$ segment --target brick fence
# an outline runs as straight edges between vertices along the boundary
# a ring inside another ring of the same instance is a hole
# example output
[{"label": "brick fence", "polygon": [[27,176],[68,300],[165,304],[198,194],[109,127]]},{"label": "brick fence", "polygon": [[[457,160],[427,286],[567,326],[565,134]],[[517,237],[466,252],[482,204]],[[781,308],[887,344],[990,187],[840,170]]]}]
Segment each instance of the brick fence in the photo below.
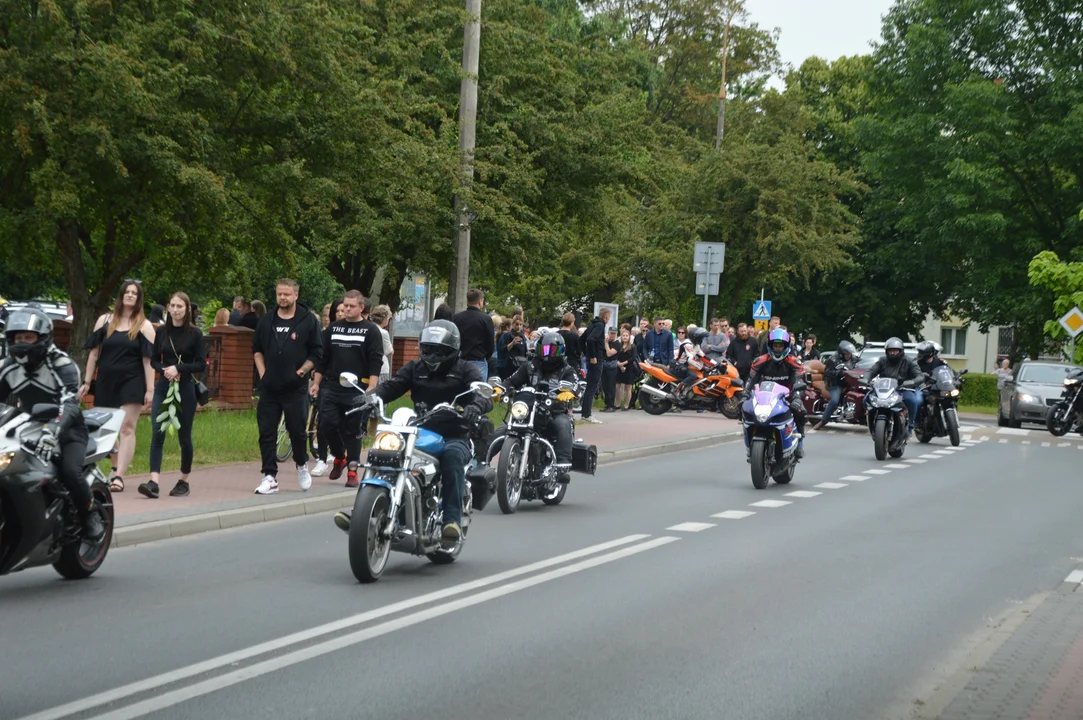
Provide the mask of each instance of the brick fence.
[{"label": "brick fence", "polygon": [[[208,368],[201,378],[210,391],[212,403],[207,406],[230,410],[248,409],[254,406],[253,385],[255,378],[252,351],[252,330],[244,327],[230,326],[212,327],[204,338],[208,359]],[[397,372],[407,361],[419,359],[417,338],[400,338],[393,340],[394,350],[392,372]],[[55,321],[54,326],[54,335],[57,346],[66,351],[70,346],[71,324],[65,321]],[[93,396],[87,396],[85,403],[88,407],[93,407]]]}]

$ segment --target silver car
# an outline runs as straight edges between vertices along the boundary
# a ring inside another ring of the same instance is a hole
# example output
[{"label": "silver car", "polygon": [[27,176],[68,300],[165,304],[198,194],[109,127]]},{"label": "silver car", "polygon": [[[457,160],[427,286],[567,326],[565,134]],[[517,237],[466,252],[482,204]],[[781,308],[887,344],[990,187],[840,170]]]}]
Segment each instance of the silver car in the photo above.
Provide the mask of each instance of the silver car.
[{"label": "silver car", "polygon": [[1050,362],[1024,361],[1016,367],[1012,377],[1005,380],[1000,390],[997,417],[998,425],[1019,428],[1022,422],[1045,423],[1049,407],[1058,402],[1062,394],[1064,377],[1075,367],[1067,364]]}]

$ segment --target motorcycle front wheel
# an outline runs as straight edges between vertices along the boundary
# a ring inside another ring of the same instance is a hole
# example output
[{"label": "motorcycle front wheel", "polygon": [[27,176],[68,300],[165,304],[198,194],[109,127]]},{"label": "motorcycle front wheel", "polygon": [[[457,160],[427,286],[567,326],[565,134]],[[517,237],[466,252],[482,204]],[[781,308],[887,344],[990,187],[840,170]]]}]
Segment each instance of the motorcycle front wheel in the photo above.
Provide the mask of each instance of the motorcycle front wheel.
[{"label": "motorcycle front wheel", "polygon": [[769,480],[769,469],[770,465],[768,455],[769,442],[763,438],[753,438],[751,448],[751,470],[752,482],[755,489],[761,490],[767,487]]},{"label": "motorcycle front wheel", "polygon": [[391,548],[390,538],[381,538],[380,533],[387,526],[390,503],[388,492],[385,488],[365,484],[356,497],[350,527],[348,545],[350,563],[352,572],[360,583],[371,583],[378,580],[386,567]]},{"label": "motorcycle front wheel", "polygon": [[497,470],[497,497],[499,506],[504,514],[514,514],[520,504],[523,482],[519,473],[522,457],[522,446],[520,440],[513,438],[506,438],[500,450],[500,457]]},{"label": "motorcycle front wheel", "polygon": [[957,411],[955,408],[950,408],[945,411],[945,418],[950,442],[953,447],[958,447],[961,442]]},{"label": "motorcycle front wheel", "polygon": [[1063,399],[1050,409],[1047,415],[1046,423],[1048,431],[1055,437],[1061,437],[1068,433],[1071,428],[1072,420],[1071,404]]},{"label": "motorcycle front wheel", "polygon": [[887,457],[887,422],[885,417],[877,417],[873,432],[875,457],[879,461],[884,461]]}]

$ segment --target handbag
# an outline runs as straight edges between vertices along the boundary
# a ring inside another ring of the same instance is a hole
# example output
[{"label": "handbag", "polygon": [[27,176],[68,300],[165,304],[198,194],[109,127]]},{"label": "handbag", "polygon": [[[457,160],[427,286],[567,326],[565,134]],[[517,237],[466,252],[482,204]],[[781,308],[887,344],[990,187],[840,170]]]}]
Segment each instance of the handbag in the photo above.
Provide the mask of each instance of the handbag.
[{"label": "handbag", "polygon": [[[210,400],[209,388],[201,380],[197,380],[192,376],[195,386],[196,398],[198,406],[205,406]],[[171,337],[167,336],[171,346],[179,361],[183,362],[183,359],[177,351]]]}]

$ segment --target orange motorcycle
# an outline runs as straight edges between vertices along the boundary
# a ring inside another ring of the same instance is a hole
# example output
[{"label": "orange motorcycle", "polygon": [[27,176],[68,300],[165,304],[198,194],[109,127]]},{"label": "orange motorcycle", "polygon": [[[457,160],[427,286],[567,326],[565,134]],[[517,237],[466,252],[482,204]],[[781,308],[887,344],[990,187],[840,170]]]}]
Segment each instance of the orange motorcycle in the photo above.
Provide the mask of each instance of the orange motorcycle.
[{"label": "orange motorcycle", "polygon": [[647,376],[639,387],[639,403],[644,411],[653,415],[661,415],[673,408],[715,411],[719,409],[726,418],[737,419],[740,414],[739,392],[744,385],[735,366],[723,360],[719,361],[703,360],[705,366],[703,370],[692,368],[697,377],[695,381],[678,393],[681,379],[671,374],[668,367],[641,360],[639,365]]}]

